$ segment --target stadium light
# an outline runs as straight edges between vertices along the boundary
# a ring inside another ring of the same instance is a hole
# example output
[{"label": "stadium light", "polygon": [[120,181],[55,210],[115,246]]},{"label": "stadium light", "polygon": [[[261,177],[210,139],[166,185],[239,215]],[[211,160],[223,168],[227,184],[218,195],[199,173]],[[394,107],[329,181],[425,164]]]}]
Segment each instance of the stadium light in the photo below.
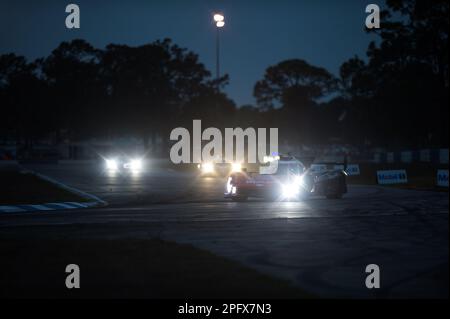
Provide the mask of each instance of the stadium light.
[{"label": "stadium light", "polygon": [[223,14],[219,13],[215,13],[213,16],[213,19],[215,23],[216,27],[216,77],[217,81],[220,77],[220,48],[219,33],[219,29],[224,27],[225,25],[225,18]]},{"label": "stadium light", "polygon": [[223,22],[224,20],[224,16],[221,14],[214,14],[214,16],[213,17],[215,22]]}]

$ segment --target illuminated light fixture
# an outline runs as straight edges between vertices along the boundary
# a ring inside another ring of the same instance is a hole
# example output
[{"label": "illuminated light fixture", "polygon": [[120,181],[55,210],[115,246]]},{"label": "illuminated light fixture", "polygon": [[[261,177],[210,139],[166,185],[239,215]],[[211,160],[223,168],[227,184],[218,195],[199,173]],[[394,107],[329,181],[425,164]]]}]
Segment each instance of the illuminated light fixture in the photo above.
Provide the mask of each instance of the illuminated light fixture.
[{"label": "illuminated light fixture", "polygon": [[224,15],[217,13],[215,14],[214,14],[213,18],[216,23],[216,27],[220,28],[224,27],[225,23],[224,19]]},{"label": "illuminated light fixture", "polygon": [[214,14],[214,16],[213,17],[215,22],[223,22],[224,20],[224,16],[221,14]]}]

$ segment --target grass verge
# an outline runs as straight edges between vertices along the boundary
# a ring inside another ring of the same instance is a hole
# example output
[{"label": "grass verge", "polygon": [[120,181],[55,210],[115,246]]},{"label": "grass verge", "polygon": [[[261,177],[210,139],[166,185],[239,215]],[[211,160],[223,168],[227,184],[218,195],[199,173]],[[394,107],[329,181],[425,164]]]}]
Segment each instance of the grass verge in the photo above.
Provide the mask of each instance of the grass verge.
[{"label": "grass verge", "polygon": [[38,177],[31,173],[15,171],[7,171],[3,172],[0,172],[0,205],[38,204],[56,202],[85,202],[89,200],[72,193]]},{"label": "grass verge", "polygon": [[[216,256],[211,253],[186,245],[154,239],[139,240],[135,239],[99,240],[71,240],[67,239],[55,240],[9,240],[0,240],[0,250],[2,258],[0,265],[0,298],[7,298],[303,298],[311,296],[286,282],[264,275],[233,261]],[[67,289],[65,285],[66,274],[65,269],[68,264],[77,264],[80,268],[80,289]]]}]

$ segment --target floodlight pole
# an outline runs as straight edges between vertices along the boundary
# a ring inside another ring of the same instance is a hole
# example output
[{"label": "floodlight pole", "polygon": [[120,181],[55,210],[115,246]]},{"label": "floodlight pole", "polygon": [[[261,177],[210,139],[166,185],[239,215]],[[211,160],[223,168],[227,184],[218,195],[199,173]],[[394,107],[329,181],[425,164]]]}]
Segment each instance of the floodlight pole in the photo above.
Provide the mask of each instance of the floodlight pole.
[{"label": "floodlight pole", "polygon": [[220,84],[219,86],[220,72],[220,31],[219,29],[223,27],[225,24],[224,17],[221,13],[218,13],[214,14],[213,19],[215,23],[216,29],[216,80],[217,90],[219,90]]},{"label": "floodlight pole", "polygon": [[220,27],[216,26],[216,75],[217,87],[219,87],[220,69],[220,38],[219,31]]}]

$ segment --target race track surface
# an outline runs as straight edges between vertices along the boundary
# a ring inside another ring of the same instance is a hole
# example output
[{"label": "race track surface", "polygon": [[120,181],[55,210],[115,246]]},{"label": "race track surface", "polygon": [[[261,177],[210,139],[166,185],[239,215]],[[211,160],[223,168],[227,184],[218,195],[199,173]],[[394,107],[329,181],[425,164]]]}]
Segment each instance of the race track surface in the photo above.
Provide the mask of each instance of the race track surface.
[{"label": "race track surface", "polygon": [[[106,200],[110,205],[104,208],[66,211],[6,214],[0,215],[0,237],[17,238],[38,238],[57,232],[58,225],[73,225],[73,231],[65,234],[72,238],[159,238],[191,244],[237,261],[265,273],[287,279],[296,285],[321,297],[357,298],[448,298],[448,192],[431,192],[404,190],[374,186],[350,186],[348,194],[342,200],[331,200],[315,197],[299,202],[273,202],[257,200],[237,204],[223,199],[225,183],[223,178],[201,177],[192,172],[180,172],[168,169],[152,167],[150,162],[147,173],[138,175],[109,174],[94,164],[35,165],[29,168]],[[377,264],[381,271],[381,289],[367,289],[365,285],[365,269],[368,264]],[[28,232],[20,232],[25,226]],[[30,231],[36,225],[36,231]]]}]

